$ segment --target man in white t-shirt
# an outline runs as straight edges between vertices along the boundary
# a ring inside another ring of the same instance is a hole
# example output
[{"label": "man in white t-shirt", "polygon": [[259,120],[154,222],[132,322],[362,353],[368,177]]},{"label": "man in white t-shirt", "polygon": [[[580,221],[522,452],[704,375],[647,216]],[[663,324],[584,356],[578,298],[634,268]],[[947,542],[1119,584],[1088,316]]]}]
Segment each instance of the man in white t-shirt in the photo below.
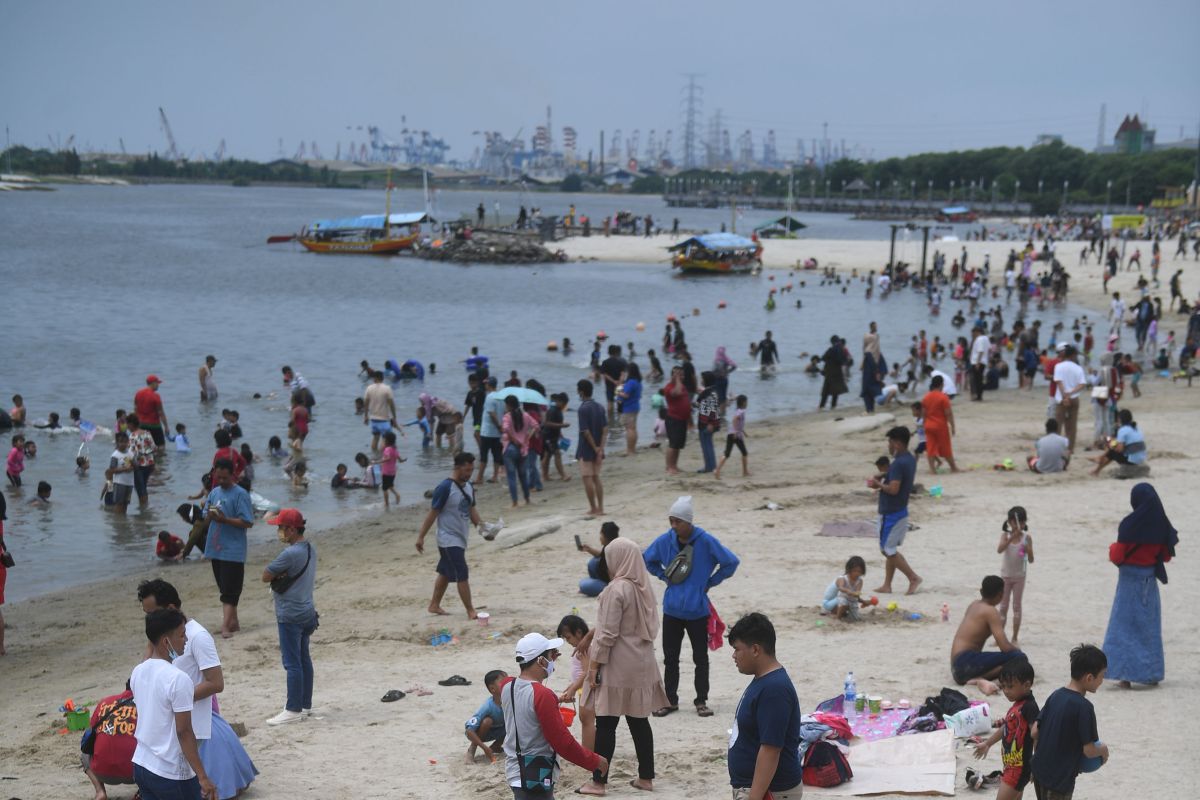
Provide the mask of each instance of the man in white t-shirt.
[{"label": "man in white t-shirt", "polygon": [[1125,314],[1125,303],[1120,298],[1119,292],[1113,292],[1109,316],[1110,326],[1110,335],[1115,333],[1119,337]]},{"label": "man in white t-shirt", "polygon": [[940,370],[935,369],[930,365],[926,365],[924,371],[926,380],[930,381],[935,377],[941,377],[943,380],[943,387],[942,391],[949,397],[953,399],[957,394],[957,388],[955,383],[950,375]]},{"label": "man in white t-shirt", "polygon": [[1053,379],[1055,385],[1056,417],[1060,431],[1068,439],[1072,452],[1075,443],[1079,409],[1079,396],[1087,386],[1086,375],[1083,369],[1077,362],[1077,350],[1069,345],[1063,349],[1061,360],[1054,368]]},{"label": "man in white t-shirt", "polygon": [[988,354],[991,344],[989,339],[982,328],[976,326],[973,330],[974,336],[970,352],[970,376],[972,400],[980,402],[983,398],[984,379]]},{"label": "man in white t-shirt", "polygon": [[373,382],[364,391],[363,425],[370,425],[372,436],[372,450],[378,452],[380,437],[393,429],[396,425],[396,413],[393,389],[384,383],[384,372],[377,370],[372,375]]},{"label": "man in white t-shirt", "polygon": [[130,681],[137,710],[136,747],[133,757],[134,777],[143,798],[200,798],[216,800],[217,791],[204,769],[192,728],[193,684],[190,678],[171,663],[183,653],[187,642],[185,617],[177,609],[160,609],[146,615],[145,630],[151,646],[150,656],[133,670]]},{"label": "man in white t-shirt", "polygon": [[109,466],[106,475],[112,482],[112,504],[114,512],[120,514],[125,514],[134,490],[134,455],[130,447],[128,434],[124,432],[118,432],[115,436],[115,450],[110,456]]}]

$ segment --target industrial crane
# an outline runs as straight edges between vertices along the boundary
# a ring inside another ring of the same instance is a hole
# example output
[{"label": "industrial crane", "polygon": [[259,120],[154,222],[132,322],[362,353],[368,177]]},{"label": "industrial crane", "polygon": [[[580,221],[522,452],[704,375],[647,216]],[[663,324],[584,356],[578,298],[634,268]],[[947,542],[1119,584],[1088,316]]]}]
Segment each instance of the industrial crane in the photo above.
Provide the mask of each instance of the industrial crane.
[{"label": "industrial crane", "polygon": [[169,160],[176,161],[180,159],[180,156],[173,133],[163,107],[159,107],[160,123],[168,142],[168,151],[166,155]]}]

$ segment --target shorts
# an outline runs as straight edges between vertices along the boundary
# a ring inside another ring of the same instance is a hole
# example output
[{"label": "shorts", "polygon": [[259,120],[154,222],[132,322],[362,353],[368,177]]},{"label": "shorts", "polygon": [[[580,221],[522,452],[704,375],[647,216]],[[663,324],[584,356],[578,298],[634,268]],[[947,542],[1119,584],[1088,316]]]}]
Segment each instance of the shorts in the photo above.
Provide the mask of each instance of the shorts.
[{"label": "shorts", "polygon": [[578,461],[580,477],[596,477],[600,474],[602,466],[602,459],[591,459],[591,460],[580,458]]},{"label": "shorts", "polygon": [[624,428],[636,428],[636,425],[639,412],[635,411],[630,412],[621,412],[621,421]]},{"label": "shorts", "polygon": [[924,440],[918,443],[918,444],[914,452],[917,455],[924,454],[927,448],[927,444]]},{"label": "shorts", "polygon": [[605,388],[606,400],[610,403],[614,402],[615,400],[616,385],[605,381]]},{"label": "shorts", "polygon": [[1004,767],[1000,779],[1002,783],[1018,791],[1023,791],[1031,779],[1031,770],[1028,764],[1020,766],[1015,765]]},{"label": "shorts", "polygon": [[374,435],[384,435],[392,430],[391,420],[370,419],[370,425],[371,433]]},{"label": "shorts", "polygon": [[1036,800],[1072,800],[1073,792],[1068,793],[1049,789],[1040,785],[1035,779],[1034,785]]},{"label": "shorts", "polygon": [[[803,782],[794,787],[781,791],[773,790],[769,792],[769,796],[775,800],[801,800],[803,793]],[[750,787],[734,787],[732,790],[732,800],[748,800],[751,791]]]},{"label": "shorts", "polygon": [[220,602],[237,607],[243,588],[244,580],[244,563],[214,559],[211,561],[213,573],[220,593]]},{"label": "shorts", "polygon": [[467,581],[469,572],[465,558],[465,549],[461,547],[442,547],[438,546],[440,558],[435,571],[452,582]]},{"label": "shorts", "polygon": [[490,454],[494,460],[495,464],[500,465],[503,461],[500,437],[496,437],[480,436],[480,449],[481,467],[486,467]]},{"label": "shorts", "polygon": [[743,457],[747,456],[748,452],[743,439],[732,433],[727,435],[724,453],[724,457],[728,458],[731,454],[734,447],[737,447]]},{"label": "shorts", "polygon": [[[96,778],[104,785],[133,785],[135,781],[132,775],[128,778],[120,778],[101,775],[94,773]],[[84,753],[80,753],[80,762],[84,770],[91,770],[92,755]]]},{"label": "shorts", "polygon": [[902,511],[879,515],[879,525],[878,529],[881,552],[886,556],[896,556],[898,547],[903,543],[908,529],[908,511]]},{"label": "shorts", "polygon": [[1019,649],[1008,652],[981,652],[968,650],[959,654],[952,662],[952,675],[957,685],[964,685],[969,680],[980,677],[1014,659],[1027,657]]},{"label": "shorts", "polygon": [[156,447],[161,448],[165,447],[165,438],[162,426],[157,424],[146,424],[142,423],[140,427],[150,433]]},{"label": "shorts", "polygon": [[686,446],[688,424],[688,420],[678,420],[667,416],[665,423],[668,443],[668,447],[672,449],[681,450]]},{"label": "shorts", "polygon": [[134,488],[132,485],[114,483],[112,492],[113,502],[114,505],[128,505],[132,497]]},{"label": "shorts", "polygon": [[391,490],[394,487],[396,475],[394,474],[381,474],[381,486],[383,491]]},{"label": "shorts", "polygon": [[457,426],[457,422],[445,422],[439,421],[435,428],[435,436],[441,436],[453,433]]},{"label": "shorts", "polygon": [[6,472],[6,474],[10,483],[13,487],[20,487],[22,484],[20,473],[16,473]]}]

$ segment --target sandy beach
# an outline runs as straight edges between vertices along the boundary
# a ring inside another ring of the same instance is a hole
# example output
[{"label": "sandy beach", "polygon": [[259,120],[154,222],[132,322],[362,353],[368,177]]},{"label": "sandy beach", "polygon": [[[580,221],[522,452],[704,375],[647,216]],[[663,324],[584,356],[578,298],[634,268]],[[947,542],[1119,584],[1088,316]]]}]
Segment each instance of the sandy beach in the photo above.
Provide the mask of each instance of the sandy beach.
[{"label": "sandy beach", "polygon": [[[659,450],[608,459],[604,477],[608,515],[640,546],[667,529],[667,508],[680,493],[695,496],[696,521],[741,557],[741,568],[711,598],[727,624],[753,609],[770,615],[779,634],[778,658],[790,670],[805,710],[840,692],[845,671],[854,669],[860,690],[917,703],[951,683],[948,654],[955,625],[986,574],[999,573],[996,539],[1009,506],[1026,506],[1038,554],[1029,571],[1021,644],[1038,673],[1034,694],[1041,701],[1069,679],[1068,649],[1080,642],[1102,643],[1117,576],[1106,550],[1128,508],[1131,482],[1087,475],[1081,451],[1068,473],[1047,476],[991,469],[1006,457],[1020,464],[1042,431],[1047,390],[1041,378],[1033,392],[993,391],[983,403],[957,402],[955,452],[963,474],[931,476],[922,461],[916,481],[944,487],[940,498],[914,493],[905,555],[925,581],[915,597],[893,596],[917,621],[879,608],[860,625],[828,621],[817,613],[822,592],[852,554],[867,559],[867,586],[878,586],[883,563],[873,539],[818,537],[824,522],[874,520],[876,498],[864,485],[893,417],[882,412],[863,425],[856,377],[838,412],[762,420],[750,409],[747,427],[753,475],[744,479],[732,460],[720,482],[707,475],[665,476]],[[322,622],[312,641],[317,719],[271,729],[263,723],[283,706],[284,681],[269,590],[256,577],[279,549],[271,527],[255,525],[240,613],[242,633],[218,644],[226,677],[220,712],[248,730],[243,742],[261,773],[246,798],[510,798],[500,766],[464,765],[463,723],[486,696],[481,676],[492,668],[514,669],[512,646],[530,629],[549,633],[575,606],[586,620],[594,617],[596,602],[575,592],[586,566],[571,537],[596,542],[600,521],[589,517],[579,476],[567,483],[551,481],[531,506],[510,510],[506,490],[496,483],[479,486],[479,513],[508,525],[493,543],[474,538],[467,553],[475,602],[492,615],[489,628],[467,620],[452,590],[447,597],[448,618],[426,613],[436,557],[413,549],[424,504],[309,535],[321,554],[315,600]],[[221,612],[209,565],[194,561],[118,576],[93,574],[94,584],[5,606],[8,655],[1,660],[0,784],[9,798],[90,797],[90,788],[78,765],[78,733],[61,735],[63,700],[92,701],[119,692],[145,646],[136,584],[160,575],[178,586],[186,613],[216,631]],[[1200,438],[1194,410],[1200,391],[1147,374],[1141,398],[1124,397],[1147,438],[1153,482],[1183,540],[1162,595],[1167,678],[1157,689],[1123,690],[1106,683],[1094,697],[1102,739],[1112,748],[1111,762],[1099,774],[1080,777],[1076,797],[1193,797],[1197,784],[1186,734],[1200,652],[1192,610],[1200,603],[1200,564],[1189,551],[1189,500]],[[727,798],[726,737],[745,678],[735,671],[727,645],[712,654],[711,719],[689,713],[691,664],[685,647],[681,689],[685,711],[654,722],[658,797]],[[843,271],[879,269],[888,259],[888,242],[798,240],[766,243],[765,268],[784,271],[808,256]],[[571,239],[561,245],[572,258],[666,263],[667,237]],[[1077,267],[1080,242],[1061,243],[1059,256],[1072,276],[1071,298],[1102,320],[1108,310],[1097,263]],[[974,265],[990,252],[994,281],[1015,242],[930,242],[953,259],[966,244]],[[628,732],[620,727],[609,795],[628,798],[636,768]],[[1162,282],[1183,265],[1185,293],[1194,297],[1198,265],[1164,259]],[[564,798],[586,778],[584,771],[565,764],[557,795]],[[433,693],[381,704],[384,692],[417,686]],[[692,436],[680,462],[685,471],[699,467],[699,448]],[[958,747],[957,794],[973,794],[961,782],[971,749]],[[1137,274],[1121,272],[1109,288],[1133,294]],[[898,259],[920,263],[920,241],[897,247]],[[436,682],[456,673],[473,681],[470,687],[442,688]],[[445,627],[458,642],[434,648],[429,639]],[[20,535],[8,537],[18,561],[8,583],[19,581]],[[914,331],[921,321],[880,319],[882,324]],[[570,680],[563,668],[549,682],[558,691]],[[134,787],[112,787],[110,798],[131,798]],[[1177,316],[1160,329],[1183,331],[1187,318]],[[991,699],[993,716],[1009,707],[1002,697]],[[939,619],[942,603],[950,605],[951,623]],[[984,767],[1000,768],[996,747]],[[88,570],[87,553],[79,553],[78,570]],[[1141,243],[1147,275],[1150,245]],[[1090,433],[1090,409],[1079,426]],[[895,421],[912,424],[902,408]]]}]

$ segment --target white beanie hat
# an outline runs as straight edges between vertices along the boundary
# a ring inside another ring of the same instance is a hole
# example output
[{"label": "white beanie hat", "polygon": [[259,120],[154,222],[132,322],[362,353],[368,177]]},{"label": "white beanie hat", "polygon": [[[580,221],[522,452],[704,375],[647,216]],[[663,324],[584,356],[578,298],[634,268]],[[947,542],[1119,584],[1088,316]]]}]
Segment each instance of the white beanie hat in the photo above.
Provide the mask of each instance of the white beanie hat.
[{"label": "white beanie hat", "polygon": [[693,504],[691,496],[680,496],[671,507],[669,512],[669,516],[682,520],[690,524],[693,520]]}]

